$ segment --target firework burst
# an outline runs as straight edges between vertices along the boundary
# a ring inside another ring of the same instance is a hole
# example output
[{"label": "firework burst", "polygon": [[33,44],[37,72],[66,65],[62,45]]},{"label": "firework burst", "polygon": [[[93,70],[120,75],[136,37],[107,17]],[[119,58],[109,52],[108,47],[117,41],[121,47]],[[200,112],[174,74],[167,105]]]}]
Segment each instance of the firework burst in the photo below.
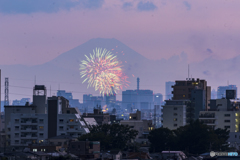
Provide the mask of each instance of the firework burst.
[{"label": "firework burst", "polygon": [[111,52],[106,50],[107,49],[96,48],[96,50],[93,50],[93,54],[90,53],[90,56],[85,55],[86,59],[86,60],[81,61],[80,68],[80,72],[81,78],[84,78],[83,83],[86,82],[88,83],[88,87],[94,87],[96,92],[98,90],[102,95],[105,94],[114,94],[112,93],[117,92],[120,90],[125,86],[125,88],[128,84],[127,78],[129,78],[123,73],[121,63],[122,62],[118,61],[117,56],[113,55]]}]

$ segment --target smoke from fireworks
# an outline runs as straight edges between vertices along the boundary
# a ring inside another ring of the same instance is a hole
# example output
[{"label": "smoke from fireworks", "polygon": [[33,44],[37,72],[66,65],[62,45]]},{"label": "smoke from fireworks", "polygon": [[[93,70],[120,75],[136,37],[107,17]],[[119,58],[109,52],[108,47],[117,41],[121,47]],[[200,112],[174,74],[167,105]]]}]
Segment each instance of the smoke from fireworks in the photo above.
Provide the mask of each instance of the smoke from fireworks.
[{"label": "smoke from fireworks", "polygon": [[119,62],[116,55],[115,57],[111,52],[106,50],[107,49],[96,48],[96,50],[93,50],[93,54],[90,53],[90,56],[85,55],[86,59],[86,60],[81,61],[80,67],[81,73],[80,71],[81,78],[85,78],[82,83],[87,82],[88,82],[88,87],[94,87],[96,92],[97,90],[102,94],[113,94],[118,91],[122,89],[122,87],[127,86],[128,81],[125,79],[129,78],[124,74],[122,68],[120,60]]}]

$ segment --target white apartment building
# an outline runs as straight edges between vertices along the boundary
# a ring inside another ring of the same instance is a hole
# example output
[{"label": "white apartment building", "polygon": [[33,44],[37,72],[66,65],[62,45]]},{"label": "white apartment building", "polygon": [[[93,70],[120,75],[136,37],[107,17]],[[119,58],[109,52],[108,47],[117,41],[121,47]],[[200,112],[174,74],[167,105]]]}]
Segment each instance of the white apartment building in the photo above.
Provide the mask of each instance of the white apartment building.
[{"label": "white apartment building", "polygon": [[[62,135],[68,135],[76,138],[85,133],[89,133],[88,127],[83,120],[81,121],[80,111],[76,108],[70,108],[68,100],[63,97],[55,97],[57,96],[50,97],[46,101],[46,90],[45,86],[35,85],[34,89],[33,102],[32,106],[27,103],[23,106],[5,106],[5,131],[4,136],[6,137],[4,140],[4,145],[9,146],[26,146],[30,144],[39,143],[43,143],[46,139],[57,136]],[[41,96],[38,94],[44,92]]]},{"label": "white apartment building", "polygon": [[58,114],[57,121],[58,121],[57,126],[57,135],[68,135],[74,138],[78,138],[79,137],[83,134],[88,133],[90,132],[86,125],[84,121],[81,121],[81,116],[78,114]]},{"label": "white apartment building", "polygon": [[240,120],[240,111],[201,111],[199,115],[199,120],[203,122],[209,126],[214,129],[220,128],[224,129],[226,128],[230,130],[230,132],[239,132]]},{"label": "white apartment building", "polygon": [[26,114],[14,113],[10,115],[11,119],[9,124],[8,122],[7,128],[10,129],[9,136],[10,145],[13,146],[26,146],[29,144],[36,143],[40,143],[44,142],[47,137],[48,124],[47,119],[47,114]]},{"label": "white apartment building", "polygon": [[[184,102],[186,101],[182,101],[172,100],[171,101],[167,101],[169,102],[164,106],[163,107],[163,121],[162,123],[164,128],[168,128],[172,130],[176,129],[182,126],[186,125],[186,107],[187,107]],[[169,103],[171,104],[168,104]]]}]

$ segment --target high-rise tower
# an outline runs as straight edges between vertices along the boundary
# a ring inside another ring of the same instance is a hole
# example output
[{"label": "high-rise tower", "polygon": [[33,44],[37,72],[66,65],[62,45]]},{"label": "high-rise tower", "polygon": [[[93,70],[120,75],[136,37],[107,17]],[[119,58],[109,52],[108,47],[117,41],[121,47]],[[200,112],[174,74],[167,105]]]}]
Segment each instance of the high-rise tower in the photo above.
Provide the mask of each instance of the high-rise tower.
[{"label": "high-rise tower", "polygon": [[140,78],[138,76],[137,81],[137,90],[139,90],[139,88]]}]

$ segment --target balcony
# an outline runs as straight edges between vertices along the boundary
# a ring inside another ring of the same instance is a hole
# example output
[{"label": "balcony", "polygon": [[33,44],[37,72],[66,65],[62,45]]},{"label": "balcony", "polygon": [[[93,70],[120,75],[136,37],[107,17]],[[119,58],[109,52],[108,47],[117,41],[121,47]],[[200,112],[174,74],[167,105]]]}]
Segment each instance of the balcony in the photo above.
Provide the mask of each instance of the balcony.
[{"label": "balcony", "polygon": [[200,114],[199,117],[199,119],[216,119],[215,116],[215,114]]},{"label": "balcony", "polygon": [[26,125],[32,124],[32,121],[21,121],[21,124]]}]

